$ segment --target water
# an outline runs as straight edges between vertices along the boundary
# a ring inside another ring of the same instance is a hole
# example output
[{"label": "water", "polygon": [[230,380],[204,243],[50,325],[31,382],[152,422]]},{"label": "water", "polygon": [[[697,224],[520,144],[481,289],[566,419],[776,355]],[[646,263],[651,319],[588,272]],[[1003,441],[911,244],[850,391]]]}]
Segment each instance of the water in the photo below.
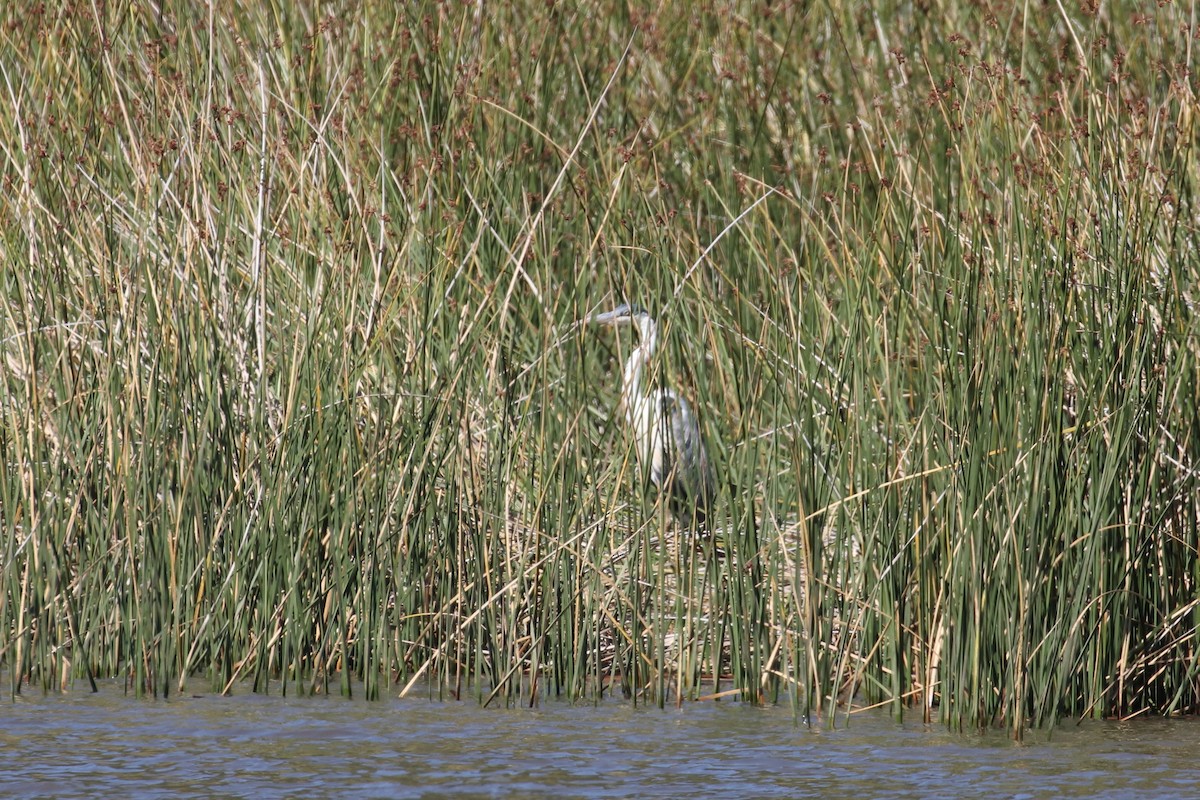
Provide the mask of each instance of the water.
[{"label": "water", "polygon": [[434,702],[413,699],[372,702],[331,697],[287,698],[249,694],[142,700],[126,696],[119,686],[107,685],[97,694],[31,695],[0,703],[0,796],[180,798],[185,797],[664,797],[820,797],[883,798],[1200,797],[1200,721],[1150,719],[1129,723],[1088,722],[1030,736],[1026,744],[1013,744],[1003,732],[965,735],[915,723],[898,725],[882,714],[862,714],[835,730],[796,725],[789,709],[752,707],[735,703],[691,703],[678,710],[639,707],[614,699],[597,706],[548,703],[537,709],[482,709],[474,702]]}]

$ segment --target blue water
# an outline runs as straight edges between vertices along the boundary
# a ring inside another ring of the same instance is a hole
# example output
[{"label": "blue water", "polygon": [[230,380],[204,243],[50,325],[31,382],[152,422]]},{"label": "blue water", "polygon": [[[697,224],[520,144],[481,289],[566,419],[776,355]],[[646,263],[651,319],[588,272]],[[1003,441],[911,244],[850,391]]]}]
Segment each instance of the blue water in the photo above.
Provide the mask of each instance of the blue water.
[{"label": "blue water", "polygon": [[598,706],[548,703],[537,709],[480,708],[475,702],[432,702],[422,699],[369,702],[332,697],[288,698],[250,694],[147,700],[126,696],[118,686],[105,686],[98,694],[28,695],[0,703],[0,795],[74,798],[289,797],[673,797],[1026,798],[1200,798],[1200,721],[1148,719],[1130,723],[1089,722],[1061,727],[1050,736],[1035,731],[1024,744],[1013,744],[1005,733],[955,734],[937,725],[897,724],[877,712],[856,715],[835,729],[798,725],[789,710],[728,703],[693,703],[663,711],[610,700]]}]

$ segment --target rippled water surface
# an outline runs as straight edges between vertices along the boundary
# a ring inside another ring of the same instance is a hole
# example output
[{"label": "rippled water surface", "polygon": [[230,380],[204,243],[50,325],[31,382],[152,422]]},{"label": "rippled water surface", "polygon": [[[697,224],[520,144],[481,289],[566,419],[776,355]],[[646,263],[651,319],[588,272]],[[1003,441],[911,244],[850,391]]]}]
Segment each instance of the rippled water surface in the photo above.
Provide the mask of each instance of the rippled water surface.
[{"label": "rippled water surface", "polygon": [[251,694],[191,696],[162,701],[135,699],[111,684],[95,695],[84,691],[48,696],[33,693],[0,702],[0,796],[105,797],[432,797],[436,796],[673,797],[1076,797],[1083,798],[1200,797],[1200,721],[1151,719],[1130,723],[1089,723],[1031,735],[1025,744],[1012,744],[1003,732],[966,736],[915,723],[897,724],[877,712],[857,715],[834,730],[797,724],[788,708],[755,708],[734,703],[693,703],[663,711],[609,699],[598,706],[547,703],[536,709],[483,709],[475,702],[431,702],[422,698],[371,702],[333,697],[287,698]]}]

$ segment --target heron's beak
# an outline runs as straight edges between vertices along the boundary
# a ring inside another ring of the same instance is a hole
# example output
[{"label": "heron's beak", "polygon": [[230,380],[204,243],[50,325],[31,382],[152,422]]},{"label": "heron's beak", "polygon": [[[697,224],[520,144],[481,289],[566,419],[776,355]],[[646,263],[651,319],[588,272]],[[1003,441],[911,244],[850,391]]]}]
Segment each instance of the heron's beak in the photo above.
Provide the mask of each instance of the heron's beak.
[{"label": "heron's beak", "polygon": [[612,325],[616,324],[629,323],[632,319],[627,306],[622,305],[617,308],[607,312],[590,316],[587,321],[592,324],[607,324]]}]

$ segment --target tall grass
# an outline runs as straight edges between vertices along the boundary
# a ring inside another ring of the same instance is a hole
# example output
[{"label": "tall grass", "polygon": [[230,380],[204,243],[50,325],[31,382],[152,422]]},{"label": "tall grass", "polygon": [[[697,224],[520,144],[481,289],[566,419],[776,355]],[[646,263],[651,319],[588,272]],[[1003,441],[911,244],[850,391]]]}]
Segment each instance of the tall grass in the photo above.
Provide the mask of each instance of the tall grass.
[{"label": "tall grass", "polygon": [[[707,8],[363,3],[304,9],[231,4],[166,11],[116,4],[4,8],[2,24],[0,461],[0,654],[13,692],[120,674],[135,691],[168,694],[199,673],[223,690],[244,679],[281,691],[423,691],[515,703],[618,692],[657,704],[731,692],[833,720],[839,710],[874,703],[963,726],[1005,725],[1014,733],[1067,716],[1200,712],[1197,313],[1194,9],[1022,4],[720,4]],[[724,485],[713,537],[697,539],[673,523],[643,484],[617,405],[618,370],[632,343],[576,324],[588,311],[626,296],[656,310],[664,331],[657,376],[693,399]]]}]

